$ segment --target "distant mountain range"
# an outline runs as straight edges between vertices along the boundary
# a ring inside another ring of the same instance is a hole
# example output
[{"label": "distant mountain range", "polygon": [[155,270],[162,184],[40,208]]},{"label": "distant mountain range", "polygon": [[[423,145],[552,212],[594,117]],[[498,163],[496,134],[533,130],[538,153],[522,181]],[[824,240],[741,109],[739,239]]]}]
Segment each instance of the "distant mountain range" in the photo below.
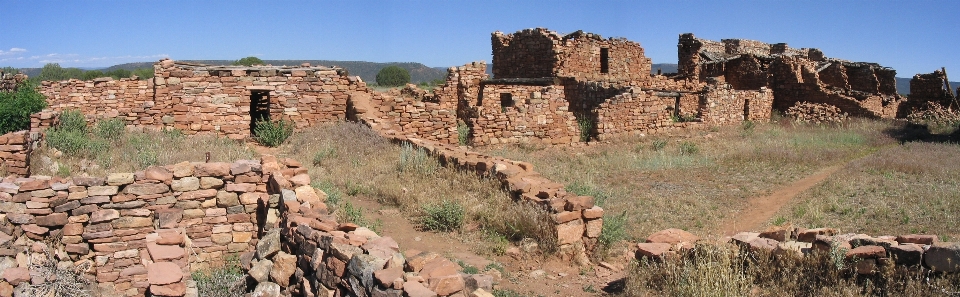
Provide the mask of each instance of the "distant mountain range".
[{"label": "distant mountain range", "polygon": [[[410,62],[399,62],[383,63],[359,61],[306,60],[264,60],[265,63],[278,66],[283,65],[295,66],[304,63],[309,63],[315,66],[336,66],[347,70],[350,75],[360,76],[365,81],[371,83],[375,83],[377,73],[383,68],[389,66],[398,66],[409,71],[412,83],[427,82],[437,79],[444,79],[446,76],[446,68],[442,67],[438,68],[429,67],[420,63]],[[117,69],[133,70],[143,68],[152,68],[155,62],[138,62],[121,64],[99,69],[95,68],[85,69],[83,70],[100,70],[104,72]],[[183,62],[213,65],[230,65],[235,60],[177,60]],[[21,68],[20,71],[32,77],[40,75],[41,68]]]},{"label": "distant mountain range", "polygon": [[[273,65],[299,65],[303,63],[309,63],[315,66],[336,66],[347,70],[350,75],[358,75],[365,81],[373,84],[376,80],[376,75],[379,70],[388,66],[398,66],[409,71],[412,83],[428,82],[439,79],[445,79],[448,67],[429,67],[423,64],[414,62],[396,62],[384,63],[360,61],[307,60],[264,60],[264,62]],[[81,68],[85,70],[100,70],[104,72],[117,69],[135,70],[136,69],[153,67],[153,62],[138,62],[115,65],[105,68]],[[676,73],[679,65],[668,63],[652,64],[651,74],[656,74],[658,69],[665,73]],[[911,78],[896,77],[897,90],[901,94],[909,94],[910,90],[909,82]],[[213,65],[228,65],[234,62],[233,60],[180,60],[183,62]],[[32,77],[39,75],[41,68],[21,68],[20,71]],[[492,77],[493,64],[487,64],[487,73]],[[960,82],[950,82],[952,88],[960,87]]]}]

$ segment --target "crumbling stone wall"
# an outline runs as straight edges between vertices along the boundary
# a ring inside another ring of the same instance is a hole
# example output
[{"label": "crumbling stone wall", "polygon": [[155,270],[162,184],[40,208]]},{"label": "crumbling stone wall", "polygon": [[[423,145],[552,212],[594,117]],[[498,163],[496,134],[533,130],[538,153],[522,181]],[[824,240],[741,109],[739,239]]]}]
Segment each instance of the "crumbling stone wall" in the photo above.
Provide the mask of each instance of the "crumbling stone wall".
[{"label": "crumbling stone wall", "polygon": [[895,70],[872,63],[857,63],[826,57],[817,49],[793,49],[785,44],[768,44],[757,41],[736,39],[725,39],[720,42],[699,39],[690,34],[681,34],[678,45],[679,75],[688,79],[704,81],[712,80],[729,83],[737,90],[756,90],[762,87],[770,88],[775,96],[774,108],[784,111],[798,102],[808,101],[834,105],[855,116],[892,118],[897,116],[897,109],[901,100],[896,91]]},{"label": "crumbling stone wall", "polygon": [[181,63],[166,59],[155,64],[155,78],[148,80],[99,78],[91,81],[72,80],[59,82],[43,82],[41,89],[53,111],[76,109],[87,115],[108,118],[121,118],[136,129],[153,130],[173,128],[182,130],[186,134],[219,134],[235,139],[247,138],[251,133],[251,103],[253,92],[263,92],[269,99],[269,118],[290,120],[299,128],[346,119],[346,101],[350,91],[367,90],[365,84],[356,77],[347,77],[337,68],[303,66],[295,67],[254,66],[211,66]]},{"label": "crumbling stone wall", "polygon": [[512,34],[504,34],[498,31],[492,34],[494,71],[494,78],[523,78],[568,77],[590,80],[641,80],[649,77],[651,62],[649,58],[645,57],[643,48],[637,43],[621,38],[611,38],[605,39],[596,34],[579,31],[562,36],[556,32],[541,28],[523,30]]},{"label": "crumbling stone wall", "polygon": [[597,116],[597,138],[601,140],[634,132],[653,132],[668,127],[674,127],[673,114],[674,98],[658,96],[656,91],[644,91],[639,88],[632,88],[601,103],[596,110]]},{"label": "crumbling stone wall", "polygon": [[905,103],[901,111],[901,116],[904,117],[915,109],[923,107],[928,102],[936,103],[946,107],[951,105],[953,98],[946,87],[947,76],[942,70],[937,70],[932,73],[924,74],[917,74],[910,80],[910,89],[911,93]]},{"label": "crumbling stone wall", "polygon": [[476,117],[471,119],[473,143],[477,145],[505,143],[534,142],[543,142],[551,144],[567,144],[578,141],[579,129],[573,113],[569,111],[569,103],[565,97],[563,85],[532,85],[489,82],[484,82],[481,86],[479,105],[471,107],[476,111]]},{"label": "crumbling stone wall", "polygon": [[705,103],[701,113],[701,117],[704,123],[712,124],[716,125],[737,124],[747,121],[761,122],[768,121],[771,117],[773,101],[774,97],[772,91],[764,87],[758,90],[740,90],[729,85],[711,85],[702,96]]},{"label": "crumbling stone wall", "polygon": [[5,175],[26,176],[30,174],[29,162],[33,147],[29,131],[19,131],[5,134],[0,137],[0,171]]},{"label": "crumbling stone wall", "polygon": [[[191,272],[220,260],[226,254],[246,251],[255,247],[264,228],[279,227],[279,204],[290,199],[311,204],[314,210],[325,210],[325,195],[309,186],[309,177],[297,161],[264,156],[261,160],[242,160],[232,163],[182,163],[161,167],[155,166],[139,172],[111,174],[104,178],[79,177],[62,179],[46,177],[8,178],[0,182],[0,218],[0,257],[31,256],[39,251],[31,249],[30,242],[56,237],[62,244],[63,259],[77,266],[89,265],[84,272],[103,292],[115,292],[128,296],[183,296],[186,290],[185,283]],[[30,269],[22,265],[15,269]]]},{"label": "crumbling stone wall", "polygon": [[5,73],[2,71],[0,71],[0,92],[7,92],[16,91],[17,87],[22,83],[27,80],[27,76],[23,74],[19,73]]}]

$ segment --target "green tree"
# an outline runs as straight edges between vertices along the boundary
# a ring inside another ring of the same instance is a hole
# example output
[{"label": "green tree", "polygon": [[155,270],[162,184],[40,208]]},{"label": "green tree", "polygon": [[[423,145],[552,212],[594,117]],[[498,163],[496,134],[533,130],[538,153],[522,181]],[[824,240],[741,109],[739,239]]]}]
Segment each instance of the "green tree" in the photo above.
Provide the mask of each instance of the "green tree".
[{"label": "green tree", "polygon": [[83,75],[84,71],[78,68],[67,68],[63,69],[65,70],[66,79],[79,79],[83,77]]},{"label": "green tree", "polygon": [[29,129],[30,125],[30,115],[40,111],[47,106],[45,97],[37,91],[35,85],[24,83],[18,87],[17,91],[13,92],[0,92],[0,134],[4,134],[15,131]]},{"label": "green tree", "polygon": [[262,60],[258,58],[253,56],[249,56],[238,60],[233,63],[232,64],[232,65],[243,66],[264,65],[265,64]]},{"label": "green tree", "polygon": [[114,78],[115,79],[127,78],[131,77],[132,73],[130,70],[122,69],[115,69],[105,73],[106,76],[110,76]]},{"label": "green tree", "polygon": [[93,79],[107,76],[102,71],[98,70],[90,70],[92,71],[87,71],[83,73],[82,80],[93,80]]},{"label": "green tree", "polygon": [[42,81],[58,81],[65,80],[69,78],[66,70],[57,63],[47,63],[41,70],[40,75],[38,75],[38,79]]},{"label": "green tree", "polygon": [[15,68],[8,66],[1,68],[0,71],[0,72],[5,73],[5,74],[10,73],[14,74],[19,73],[19,70]]},{"label": "green tree", "polygon": [[155,74],[153,68],[140,68],[133,71],[133,74],[139,77],[141,80],[153,78]]},{"label": "green tree", "polygon": [[404,85],[410,82],[410,76],[409,72],[405,69],[398,66],[389,66],[384,68],[379,71],[376,77],[377,84],[381,86],[395,87]]}]

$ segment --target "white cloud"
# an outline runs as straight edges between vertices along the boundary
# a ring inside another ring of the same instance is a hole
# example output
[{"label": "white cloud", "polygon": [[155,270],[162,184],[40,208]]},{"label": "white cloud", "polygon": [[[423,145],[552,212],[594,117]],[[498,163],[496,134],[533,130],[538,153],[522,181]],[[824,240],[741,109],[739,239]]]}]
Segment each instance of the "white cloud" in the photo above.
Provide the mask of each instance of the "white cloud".
[{"label": "white cloud", "polygon": [[0,51],[0,56],[5,55],[15,55],[21,53],[27,52],[27,50],[26,49],[14,47],[7,51],[1,50]]}]

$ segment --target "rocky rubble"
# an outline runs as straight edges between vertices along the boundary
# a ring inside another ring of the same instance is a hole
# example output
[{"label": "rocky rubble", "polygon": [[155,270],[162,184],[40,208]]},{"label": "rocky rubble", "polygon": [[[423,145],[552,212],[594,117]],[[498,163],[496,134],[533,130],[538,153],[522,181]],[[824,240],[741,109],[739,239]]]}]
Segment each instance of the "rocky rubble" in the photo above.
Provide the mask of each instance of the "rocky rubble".
[{"label": "rocky rubble", "polygon": [[335,216],[327,213],[325,206],[309,199],[302,199],[298,193],[284,190],[282,197],[281,226],[266,231],[253,250],[241,254],[241,265],[254,283],[249,286],[256,288],[251,296],[408,296],[412,297],[443,296],[491,296],[493,281],[492,276],[463,274],[459,265],[436,253],[408,250],[402,253],[396,241],[389,237],[382,237],[369,229],[350,223],[338,223]]},{"label": "rocky rubble", "polygon": [[[837,229],[829,228],[805,229],[787,226],[773,226],[762,232],[742,232],[730,237],[729,241],[746,251],[768,253],[774,255],[790,254],[801,256],[816,253],[838,253],[860,274],[873,274],[879,272],[881,266],[890,265],[904,266],[910,268],[923,268],[938,272],[953,273],[960,272],[960,242],[941,242],[936,235],[924,235],[912,234],[896,236],[871,236],[866,234],[842,233]],[[680,253],[693,248],[698,239],[695,235],[676,229],[668,229],[655,233],[648,238],[647,242],[637,244],[636,259],[644,259],[661,260],[674,258]]]},{"label": "rocky rubble", "polygon": [[786,115],[792,118],[797,122],[818,124],[827,123],[840,123],[846,121],[848,115],[835,106],[826,104],[805,102],[798,102],[787,110]]}]

